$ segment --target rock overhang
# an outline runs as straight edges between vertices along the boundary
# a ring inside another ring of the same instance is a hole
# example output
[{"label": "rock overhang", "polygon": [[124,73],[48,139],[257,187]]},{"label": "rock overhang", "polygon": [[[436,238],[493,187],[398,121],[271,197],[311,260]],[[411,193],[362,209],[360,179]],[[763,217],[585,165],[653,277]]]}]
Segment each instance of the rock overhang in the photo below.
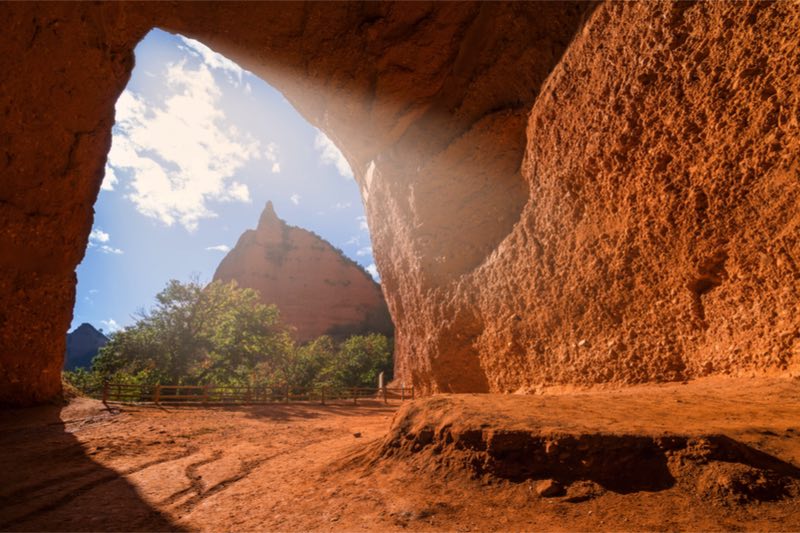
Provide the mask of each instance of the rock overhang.
[{"label": "rock overhang", "polygon": [[[397,375],[427,391],[509,391],[553,384],[629,383],[690,378],[705,373],[791,369],[798,361],[797,310],[797,198],[796,123],[788,111],[796,100],[796,51],[775,45],[798,18],[797,7],[786,4],[619,5],[564,2],[559,3],[363,4],[151,4],[5,4],[9,28],[2,40],[2,94],[4,153],[0,243],[13,253],[3,254],[0,377],[2,403],[36,403],[58,395],[64,333],[70,321],[77,264],[83,255],[110,140],[114,103],[131,74],[134,45],[154,26],[200,40],[276,86],[309,121],[335,140],[350,162],[362,190],[383,286],[397,329]],[[685,287],[709,259],[725,252],[727,281],[699,295]]]}]

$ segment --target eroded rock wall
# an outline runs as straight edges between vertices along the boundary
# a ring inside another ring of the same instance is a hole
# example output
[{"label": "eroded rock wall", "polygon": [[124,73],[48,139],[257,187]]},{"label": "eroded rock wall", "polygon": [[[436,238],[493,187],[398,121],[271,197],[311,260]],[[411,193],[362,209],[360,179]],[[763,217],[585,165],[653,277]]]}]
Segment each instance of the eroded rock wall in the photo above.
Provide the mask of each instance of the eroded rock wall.
[{"label": "eroded rock wall", "polygon": [[383,287],[397,330],[396,376],[427,391],[516,390],[551,384],[621,383],[688,378],[706,373],[789,368],[798,358],[798,87],[798,5],[793,3],[457,3],[223,3],[1,4],[6,30],[0,37],[0,94],[3,186],[0,195],[0,301],[0,403],[31,403],[55,396],[76,284],[74,270],[85,248],[113,121],[113,105],[129,76],[134,45],[155,25],[201,40],[276,86],[311,123],[323,129],[344,150],[362,189]]},{"label": "eroded rock wall", "polygon": [[5,29],[0,37],[0,230],[0,384],[0,404],[26,404],[44,402],[60,395],[60,376],[75,296],[75,269],[84,254],[93,217],[92,206],[100,187],[106,155],[110,146],[115,101],[126,84],[133,66],[133,46],[145,33],[147,28],[113,31],[123,23],[121,11],[112,6],[102,11],[74,4],[5,3],[0,10]]},{"label": "eroded rock wall", "polygon": [[493,390],[528,389],[550,384],[624,383],[686,379],[716,373],[735,374],[796,368],[800,363],[800,45],[795,29],[800,25],[800,9],[793,3],[682,3],[605,3],[594,14],[551,75],[529,114],[524,172],[531,194],[514,232],[464,284],[465,302],[476,297],[483,328],[475,343]]},{"label": "eroded rock wall", "polygon": [[[529,196],[512,232],[474,270],[417,296],[402,330],[410,346],[404,346],[397,374],[435,391],[532,390],[551,385],[583,385],[688,379],[714,373],[785,371],[800,365],[800,230],[798,145],[800,51],[794,32],[800,11],[794,3],[664,3],[601,4],[592,14],[546,82],[527,117],[527,143],[522,170]],[[493,147],[510,146],[495,139]],[[399,201],[384,197],[382,205]]]}]

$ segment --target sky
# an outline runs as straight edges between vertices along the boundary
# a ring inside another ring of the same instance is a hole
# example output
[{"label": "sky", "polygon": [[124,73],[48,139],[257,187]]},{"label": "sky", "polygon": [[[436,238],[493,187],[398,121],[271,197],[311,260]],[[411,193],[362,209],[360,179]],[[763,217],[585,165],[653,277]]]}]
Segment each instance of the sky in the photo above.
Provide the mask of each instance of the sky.
[{"label": "sky", "polygon": [[137,311],[152,307],[155,294],[165,287],[169,279],[210,281],[219,262],[245,230],[254,228],[267,201],[271,200],[279,217],[291,224],[314,231],[366,268],[377,279],[368,230],[359,191],[348,163],[338,149],[325,135],[305,121],[277,90],[200,42],[154,29],[136,48],[136,66],[128,85],[116,103],[116,121],[102,188],[95,206],[95,220],[84,259],[77,269],[78,287],[71,330],[85,321],[109,333],[134,323]]}]

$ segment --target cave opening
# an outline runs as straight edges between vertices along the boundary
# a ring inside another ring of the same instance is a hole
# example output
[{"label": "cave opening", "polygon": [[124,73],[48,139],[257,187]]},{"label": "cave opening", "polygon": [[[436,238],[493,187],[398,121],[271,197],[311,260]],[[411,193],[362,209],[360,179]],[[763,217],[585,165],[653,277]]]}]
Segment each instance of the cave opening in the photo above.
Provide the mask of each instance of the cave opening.
[{"label": "cave opening", "polygon": [[[487,390],[483,355],[510,351],[478,343],[488,317],[506,315],[495,309],[477,309],[493,298],[474,298],[487,284],[481,279],[496,269],[505,270],[528,229],[535,185],[522,158],[529,149],[529,115],[555,66],[592,10],[594,4],[279,4],[178,4],[155,4],[15,5],[9,8],[16,30],[6,35],[8,84],[2,94],[10,149],[0,161],[9,168],[7,194],[2,197],[6,248],[15,250],[2,265],[10,282],[0,287],[8,304],[0,319],[0,337],[7,348],[0,360],[0,378],[6,386],[0,401],[10,405],[31,405],[59,397],[66,330],[73,318],[76,284],[75,268],[84,257],[114,122],[114,107],[134,67],[134,47],[155,27],[199,40],[237,62],[280,91],[303,116],[342,149],[360,187],[382,285],[397,330],[396,373],[426,392]],[[119,256],[130,260],[119,231],[99,226],[106,246],[124,251]]]},{"label": "cave opening", "polygon": [[348,161],[331,139],[307,122],[280,92],[257,76],[197,40],[153,28],[135,47],[136,65],[127,86],[118,99],[109,154],[83,261],[77,268],[77,290],[65,361],[65,370],[89,369],[92,359],[113,334],[142,322],[170,280],[203,285],[218,280],[258,290],[264,304],[277,304],[281,319],[299,346],[326,335],[340,343],[351,336],[379,333],[391,339],[394,328],[383,298],[361,194]]}]

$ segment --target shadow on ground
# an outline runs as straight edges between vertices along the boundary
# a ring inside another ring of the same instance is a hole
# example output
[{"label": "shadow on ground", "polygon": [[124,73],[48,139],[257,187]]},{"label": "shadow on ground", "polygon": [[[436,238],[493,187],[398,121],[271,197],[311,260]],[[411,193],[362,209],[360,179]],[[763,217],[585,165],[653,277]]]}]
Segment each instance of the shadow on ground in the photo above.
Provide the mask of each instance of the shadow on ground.
[{"label": "shadow on ground", "polygon": [[0,531],[183,531],[141,498],[134,487],[122,477],[153,465],[143,464],[130,471],[120,473],[100,465],[90,457],[91,450],[86,450],[73,434],[86,424],[107,424],[113,422],[114,412],[96,410],[87,417],[70,420],[68,409],[58,406],[0,411],[0,447],[3,451],[0,461]]}]

